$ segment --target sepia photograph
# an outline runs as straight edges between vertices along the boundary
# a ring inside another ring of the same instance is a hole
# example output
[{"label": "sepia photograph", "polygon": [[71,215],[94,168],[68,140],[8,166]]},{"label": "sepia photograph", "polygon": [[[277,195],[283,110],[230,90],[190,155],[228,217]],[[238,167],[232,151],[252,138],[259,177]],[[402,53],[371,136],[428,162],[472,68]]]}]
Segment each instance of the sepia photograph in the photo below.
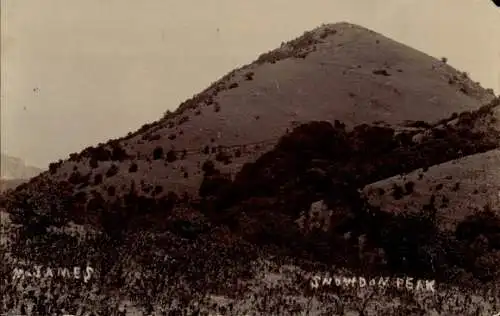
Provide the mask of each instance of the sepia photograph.
[{"label": "sepia photograph", "polygon": [[500,316],[500,3],[496,0],[196,0],[1,0],[0,121],[0,316],[284,316],[288,315],[329,316]]}]

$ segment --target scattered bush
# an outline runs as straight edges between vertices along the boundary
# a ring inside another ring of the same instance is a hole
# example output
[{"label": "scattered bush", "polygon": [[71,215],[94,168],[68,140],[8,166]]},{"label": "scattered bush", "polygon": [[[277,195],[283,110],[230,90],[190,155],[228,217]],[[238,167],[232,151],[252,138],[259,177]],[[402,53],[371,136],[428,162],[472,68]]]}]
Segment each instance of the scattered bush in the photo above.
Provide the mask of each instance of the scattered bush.
[{"label": "scattered bush", "polygon": [[215,159],[217,161],[225,163],[223,164],[227,164],[231,163],[231,155],[227,153],[222,150],[221,150],[216,154]]},{"label": "scattered bush", "polygon": [[406,194],[411,194],[415,191],[414,190],[415,183],[411,181],[410,181],[406,183],[405,184],[405,188]]},{"label": "scattered bush", "polygon": [[159,146],[157,146],[153,151],[153,159],[156,160],[162,159],[164,155],[164,152],[163,147]]},{"label": "scattered bush", "polygon": [[79,171],[76,171],[72,172],[68,179],[68,182],[74,185],[80,184],[82,180],[82,176],[80,172]]},{"label": "scattered bush", "polygon": [[62,163],[62,160],[57,161],[59,162],[51,163],[49,165],[49,171],[51,175],[55,174],[60,167]]},{"label": "scattered bush", "polygon": [[116,188],[113,186],[111,185],[107,187],[107,192],[108,196],[112,197],[115,196],[116,192]]},{"label": "scattered bush", "polygon": [[182,116],[179,121],[178,124],[179,125],[181,125],[188,121],[189,121],[189,116]]},{"label": "scattered bush", "polygon": [[166,157],[167,162],[171,163],[177,160],[178,159],[176,151],[171,149],[171,150],[168,151]]},{"label": "scattered bush", "polygon": [[117,165],[113,164],[112,164],[106,173],[106,177],[112,177],[118,173],[119,169]]},{"label": "scattered bush", "polygon": [[89,161],[89,166],[93,169],[94,169],[98,168],[99,164],[98,165],[98,160],[94,158],[91,158]]},{"label": "scattered bush", "polygon": [[253,80],[254,73],[252,72],[248,72],[246,73],[245,74],[245,79],[248,81]]},{"label": "scattered bush", "polygon": [[103,178],[102,174],[96,174],[94,177],[94,185],[99,185],[103,182]]},{"label": "scattered bush", "polygon": [[216,169],[214,164],[211,160],[207,160],[203,163],[202,167],[202,171],[203,171],[205,175],[209,176],[213,174],[214,173]]},{"label": "scattered bush", "polygon": [[378,70],[373,70],[372,73],[376,75],[390,76],[390,74],[384,69],[380,69]]},{"label": "scattered bush", "polygon": [[78,154],[76,153],[71,153],[69,156],[69,161],[75,161],[75,163],[78,159]]},{"label": "scattered bush", "polygon": [[137,163],[133,162],[130,166],[129,168],[129,172],[132,173],[137,172],[138,168],[138,167]]},{"label": "scattered bush", "polygon": [[163,192],[163,187],[160,185],[156,185],[154,189],[153,194],[155,196]]},{"label": "scattered bush", "polygon": [[122,161],[128,159],[129,157],[125,150],[117,143],[113,143],[111,153],[111,160],[114,161]]},{"label": "scattered bush", "polygon": [[395,184],[393,184],[393,190],[392,195],[394,199],[399,200],[404,196],[404,194],[403,190],[399,185]]}]

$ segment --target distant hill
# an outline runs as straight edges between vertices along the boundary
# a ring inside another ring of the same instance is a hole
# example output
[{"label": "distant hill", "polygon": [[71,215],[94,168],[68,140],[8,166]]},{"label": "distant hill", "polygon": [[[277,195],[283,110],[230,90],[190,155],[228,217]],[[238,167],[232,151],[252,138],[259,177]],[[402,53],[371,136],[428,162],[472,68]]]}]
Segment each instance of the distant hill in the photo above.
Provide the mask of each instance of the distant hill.
[{"label": "distant hill", "polygon": [[0,192],[10,189],[14,188],[20,184],[24,183],[29,179],[40,174],[43,170],[38,168],[26,165],[22,159],[2,154],[1,153],[0,160],[1,167],[0,172]]},{"label": "distant hill", "polygon": [[1,154],[0,159],[0,163],[1,167],[0,172],[0,178],[5,180],[18,179],[27,179],[31,178],[40,174],[43,170],[38,168],[27,165],[25,163],[22,159],[6,155],[7,154]]},{"label": "distant hill", "polygon": [[[185,307],[193,300],[202,301],[202,292],[236,299],[251,288],[243,286],[245,278],[256,278],[253,264],[266,255],[276,262],[292,262],[306,271],[336,267],[371,275],[404,275],[438,280],[445,285],[459,285],[465,289],[490,286],[500,279],[500,218],[493,202],[500,186],[495,174],[500,137],[500,99],[467,76],[443,62],[358,25],[340,23],[323,25],[259,57],[252,63],[232,71],[201,93],[182,103],[176,111],[123,137],[70,154],[67,159],[50,164],[49,169],[0,197],[0,206],[21,229],[24,237],[11,249],[13,257],[39,262],[78,264],[94,263],[100,272],[98,288],[142,298],[136,303],[151,313],[153,306],[174,306],[173,296]],[[283,304],[288,295],[313,296],[303,283],[295,289],[288,288],[265,294],[267,299],[249,307],[253,313],[282,315],[312,308],[309,304]],[[78,239],[74,233],[55,233],[78,224],[86,239]],[[397,315],[405,312],[393,307],[375,314]],[[109,297],[92,298],[94,307],[109,303]],[[140,271],[149,278],[132,281],[133,271]],[[243,302],[233,306],[242,315]],[[91,297],[78,288],[77,296]],[[420,305],[422,315],[430,312]],[[333,307],[333,301],[319,305]],[[155,297],[150,289],[160,289]]]}]

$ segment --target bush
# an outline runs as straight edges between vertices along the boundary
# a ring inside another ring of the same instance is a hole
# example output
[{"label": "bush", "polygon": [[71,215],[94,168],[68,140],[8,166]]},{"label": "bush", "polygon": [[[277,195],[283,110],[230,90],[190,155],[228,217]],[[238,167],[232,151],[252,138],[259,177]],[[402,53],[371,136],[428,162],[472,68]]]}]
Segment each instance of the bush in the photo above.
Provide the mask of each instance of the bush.
[{"label": "bush", "polygon": [[188,121],[189,121],[189,117],[187,116],[182,116],[184,117],[180,117],[182,118],[180,119],[178,124],[180,125]]},{"label": "bush", "polygon": [[135,162],[131,164],[129,168],[129,172],[132,173],[137,172],[138,168],[137,162],[136,164]]},{"label": "bush", "polygon": [[109,161],[111,158],[111,152],[103,147],[102,146],[95,148],[91,147],[88,149],[90,158],[93,158],[99,161]]},{"label": "bush", "polygon": [[225,163],[223,164],[227,164],[231,163],[231,156],[227,153],[221,150],[216,154],[215,160],[221,162]]},{"label": "bush", "polygon": [[111,160],[116,161],[122,161],[129,158],[127,157],[129,157],[125,150],[118,144],[114,144],[111,153]]},{"label": "bush", "polygon": [[110,185],[109,187],[108,185],[107,192],[108,196],[112,197],[115,196],[116,192],[116,188],[114,186]]},{"label": "bush", "polygon": [[376,75],[390,76],[390,74],[384,69],[379,69],[377,70],[373,70],[372,73]]},{"label": "bush", "polygon": [[164,155],[164,151],[162,147],[161,146],[157,146],[153,151],[153,159],[155,160],[162,159]]},{"label": "bush", "polygon": [[399,185],[395,184],[393,184],[393,191],[392,195],[394,198],[394,199],[398,200],[402,198],[404,194],[403,190]]},{"label": "bush", "polygon": [[211,160],[207,160],[203,163],[202,168],[203,173],[208,176],[213,175],[216,169],[214,164]]},{"label": "bush", "polygon": [[96,174],[94,177],[94,185],[98,185],[102,183],[103,179],[103,178],[102,174]]},{"label": "bush", "polygon": [[60,167],[62,163],[60,160],[59,162],[55,163],[50,163],[49,166],[49,171],[51,175],[55,174]]},{"label": "bush", "polygon": [[252,80],[253,80],[254,73],[252,72],[247,72],[245,75],[245,79],[249,81]]},{"label": "bush", "polygon": [[156,185],[154,189],[153,194],[154,195],[161,194],[159,193],[163,192],[163,187],[160,185]]},{"label": "bush", "polygon": [[410,181],[406,183],[405,184],[405,188],[406,194],[411,194],[415,191],[414,190],[415,183],[411,181]]},{"label": "bush", "polygon": [[177,159],[177,155],[176,151],[172,150],[169,150],[167,153],[166,158],[167,162],[171,163],[172,162],[176,161]]},{"label": "bush", "polygon": [[74,185],[81,183],[82,176],[80,172],[78,171],[74,171],[70,176],[68,179],[68,182]]},{"label": "bush", "polygon": [[108,177],[108,178],[113,176],[117,174],[119,170],[118,166],[117,166],[114,164],[112,164],[106,173],[106,177]]},{"label": "bush", "polygon": [[208,155],[210,152],[210,148],[207,144],[203,149],[202,152],[203,154]]},{"label": "bush", "polygon": [[89,161],[89,166],[93,169],[98,168],[99,164],[98,165],[98,160],[94,158],[91,158]]}]

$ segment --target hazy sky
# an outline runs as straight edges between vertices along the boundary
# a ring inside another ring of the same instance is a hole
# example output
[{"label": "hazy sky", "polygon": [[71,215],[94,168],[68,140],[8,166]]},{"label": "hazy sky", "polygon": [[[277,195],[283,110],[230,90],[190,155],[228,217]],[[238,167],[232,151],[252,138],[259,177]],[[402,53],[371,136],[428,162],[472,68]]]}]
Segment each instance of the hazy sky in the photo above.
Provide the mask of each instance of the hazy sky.
[{"label": "hazy sky", "polygon": [[120,136],[158,118],[168,109],[175,109],[180,102],[200,91],[235,67],[251,62],[261,53],[278,47],[282,41],[290,40],[323,23],[346,21],[362,25],[436,57],[447,56],[450,64],[469,73],[474,80],[500,94],[500,11],[488,0],[197,0],[0,0],[2,5],[1,133],[2,151],[22,158],[30,164],[41,167],[90,145]]}]

